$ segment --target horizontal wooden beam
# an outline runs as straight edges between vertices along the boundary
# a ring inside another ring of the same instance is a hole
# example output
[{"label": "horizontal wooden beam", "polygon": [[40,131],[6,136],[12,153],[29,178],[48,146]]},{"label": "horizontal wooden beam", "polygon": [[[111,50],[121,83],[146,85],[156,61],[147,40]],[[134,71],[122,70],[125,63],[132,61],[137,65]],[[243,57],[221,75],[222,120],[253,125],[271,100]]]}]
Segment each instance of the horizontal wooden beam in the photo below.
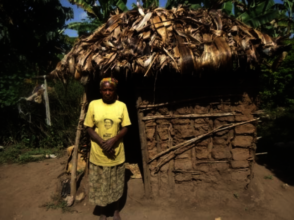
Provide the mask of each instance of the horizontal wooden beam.
[{"label": "horizontal wooden beam", "polygon": [[[196,114],[178,115],[160,115],[146,116],[141,119],[144,121],[158,119],[166,119],[183,118],[200,118],[215,117],[219,117],[234,116],[238,116],[243,114],[238,114],[234,112],[227,112],[225,113],[212,113]],[[264,113],[264,111],[263,110],[259,110],[251,114],[254,115],[259,115]]]},{"label": "horizontal wooden beam", "polygon": [[201,114],[197,114],[179,115],[161,115],[147,116],[143,117],[143,121],[149,120],[160,119],[166,119],[183,118],[198,118],[215,117],[220,117],[231,116],[240,115],[233,112],[229,112],[227,113],[213,113]]}]

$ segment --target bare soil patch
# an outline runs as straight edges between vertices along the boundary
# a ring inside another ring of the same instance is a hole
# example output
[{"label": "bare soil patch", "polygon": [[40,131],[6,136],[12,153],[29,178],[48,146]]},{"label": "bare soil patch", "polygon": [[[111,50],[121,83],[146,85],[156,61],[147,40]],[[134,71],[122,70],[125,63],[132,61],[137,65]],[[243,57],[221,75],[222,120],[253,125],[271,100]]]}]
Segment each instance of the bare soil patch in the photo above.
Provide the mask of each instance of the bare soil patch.
[{"label": "bare soil patch", "polygon": [[[136,220],[141,219],[164,220],[176,219],[187,220],[193,219],[210,220],[219,217],[223,220],[234,220],[238,219],[251,220],[290,220],[294,219],[294,187],[290,185],[286,189],[281,185],[286,184],[280,180],[270,171],[263,166],[256,164],[254,168],[255,176],[250,189],[236,195],[232,192],[225,195],[219,195],[209,200],[197,201],[196,203],[188,200],[171,198],[167,199],[149,200],[143,198],[143,184],[141,179],[132,179],[128,181],[128,191],[125,205],[122,210],[121,215],[124,220]],[[98,214],[94,206],[89,204],[87,198],[73,207],[76,212],[68,213],[64,213],[60,210],[47,210],[41,206],[50,200],[56,188],[57,176],[63,172],[65,158],[61,158],[35,162],[22,165],[13,164],[0,166],[0,219],[7,220],[38,220],[42,219],[47,220],[69,220],[98,219]],[[265,179],[265,176],[273,175],[273,179]]]}]

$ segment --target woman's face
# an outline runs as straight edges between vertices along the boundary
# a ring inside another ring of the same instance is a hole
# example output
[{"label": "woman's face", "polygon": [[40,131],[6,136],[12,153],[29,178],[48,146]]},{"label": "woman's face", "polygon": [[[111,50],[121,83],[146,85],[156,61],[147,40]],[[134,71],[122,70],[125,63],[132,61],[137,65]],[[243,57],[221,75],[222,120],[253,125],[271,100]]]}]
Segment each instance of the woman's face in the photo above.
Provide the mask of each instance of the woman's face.
[{"label": "woman's face", "polygon": [[110,82],[105,82],[104,84],[103,82],[101,89],[100,87],[100,92],[102,96],[103,101],[106,103],[112,103],[116,98],[116,90],[113,84],[109,83]]}]

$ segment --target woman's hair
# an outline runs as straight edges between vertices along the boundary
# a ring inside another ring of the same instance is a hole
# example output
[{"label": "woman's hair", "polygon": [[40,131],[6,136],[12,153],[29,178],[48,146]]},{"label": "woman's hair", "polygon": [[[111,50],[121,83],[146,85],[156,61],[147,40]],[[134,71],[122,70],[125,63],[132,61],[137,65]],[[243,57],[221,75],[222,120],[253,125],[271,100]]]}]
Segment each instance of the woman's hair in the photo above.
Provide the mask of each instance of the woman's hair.
[{"label": "woman's hair", "polygon": [[100,88],[101,88],[103,84],[107,82],[111,84],[115,87],[117,86],[118,82],[115,78],[108,77],[110,78],[103,78],[100,83]]}]

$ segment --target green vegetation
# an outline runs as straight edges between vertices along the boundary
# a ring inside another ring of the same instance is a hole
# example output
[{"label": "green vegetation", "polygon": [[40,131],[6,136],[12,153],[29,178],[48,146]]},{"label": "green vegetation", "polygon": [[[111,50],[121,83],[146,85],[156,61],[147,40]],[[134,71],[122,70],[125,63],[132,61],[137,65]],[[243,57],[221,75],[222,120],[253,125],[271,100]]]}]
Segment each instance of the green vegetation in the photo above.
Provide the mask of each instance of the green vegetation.
[{"label": "green vegetation", "polygon": [[[16,144],[16,145],[5,147],[5,149],[1,151],[0,152],[0,164],[9,163],[19,163],[21,164],[29,162],[34,162],[39,161],[45,159],[46,154],[53,154],[57,156],[61,154],[61,149],[57,148],[48,149],[40,148],[31,149],[22,144]],[[35,155],[39,156],[40,154],[40,157],[34,157]]]},{"label": "green vegetation", "polygon": [[126,5],[127,1],[125,0],[105,0],[101,1],[89,0],[69,0],[69,2],[78,6],[82,8],[87,12],[88,16],[83,22],[75,22],[71,23],[66,27],[77,31],[79,36],[83,35],[87,35],[91,33],[96,29],[102,24],[107,21],[110,15],[110,13],[117,9],[121,11],[125,11],[129,9],[127,7]]},{"label": "green vegetation", "polygon": [[[21,143],[27,148],[58,148],[65,145],[71,144],[72,130],[72,126],[77,120],[76,111],[73,106],[79,108],[78,104],[82,88],[78,83],[74,83],[67,87],[59,83],[49,83],[50,90],[49,95],[53,125],[52,127],[47,127],[44,120],[45,108],[43,103],[39,104],[34,102],[18,101],[20,97],[28,97],[36,85],[42,84],[44,80],[31,80],[33,76],[47,75],[53,69],[63,56],[72,47],[73,39],[62,34],[65,27],[65,21],[73,17],[72,9],[63,7],[58,0],[19,0],[16,5],[14,1],[4,0],[0,2],[0,67],[0,119],[1,123],[0,132],[0,145],[8,146]],[[13,155],[10,151],[17,151],[17,146],[12,150],[5,149],[1,154]],[[27,160],[25,154],[20,158],[15,159],[12,155],[10,161]]]},{"label": "green vegetation", "polygon": [[67,206],[67,202],[63,200],[61,196],[58,194],[51,196],[51,199],[52,201],[46,203],[41,206],[42,207],[46,208],[46,210],[53,209],[53,210],[60,209],[61,209],[63,213],[68,212],[75,212],[75,210],[71,209],[73,208]]},{"label": "green vegetation", "polygon": [[283,142],[284,143],[291,141],[293,141],[293,134],[294,130],[293,126],[294,120],[294,112],[293,105],[289,107],[279,107],[272,110],[268,110],[266,111],[266,115],[267,117],[263,119],[261,124],[258,127],[258,135],[262,137],[258,142],[259,146],[263,146],[263,147],[265,151],[271,146],[275,143]]},{"label": "green vegetation", "polygon": [[293,134],[294,130],[293,126],[294,120],[294,75],[293,77],[294,69],[294,39],[284,41],[287,44],[292,44],[292,49],[288,53],[285,59],[281,63],[279,67],[275,69],[275,60],[269,61],[269,65],[263,65],[260,77],[260,83],[261,87],[260,91],[261,104],[261,108],[266,109],[266,116],[259,125],[258,130],[259,135],[263,138],[257,143],[265,149],[273,144],[273,143],[293,141]]},{"label": "green vegetation", "polygon": [[48,74],[55,66],[59,59],[59,54],[67,52],[71,45],[67,41],[68,37],[62,34],[65,23],[65,21],[73,17],[73,11],[69,8],[62,7],[59,0],[19,0],[16,5],[15,2],[8,0],[2,0],[0,6],[0,11],[1,15],[0,22],[0,46],[1,50],[0,55],[0,109],[5,107],[14,106],[22,93],[24,79],[32,76]]},{"label": "green vegetation", "polygon": [[268,179],[272,180],[273,179],[273,175],[267,175],[263,177],[265,178],[263,179]]},{"label": "green vegetation", "polygon": [[283,60],[278,68],[274,65],[278,62],[273,60],[266,65],[263,65],[260,79],[262,87],[261,90],[262,108],[275,109],[278,107],[294,107],[294,75],[293,77],[294,69],[294,39],[289,40],[285,40],[284,43],[292,45],[292,49],[288,53],[285,59]]},{"label": "green vegetation", "polygon": [[74,81],[65,86],[60,82],[52,83],[52,91],[49,93],[52,127],[47,126],[45,122],[45,108],[43,103],[39,104],[32,102],[22,101],[20,106],[25,114],[30,114],[30,121],[28,115],[19,114],[17,109],[11,112],[7,112],[0,116],[0,119],[4,127],[0,127],[0,141],[5,145],[12,145],[21,142],[27,147],[32,148],[59,148],[73,145],[75,134],[75,128],[77,125],[80,108],[80,98],[83,92],[83,88],[78,82]]}]

